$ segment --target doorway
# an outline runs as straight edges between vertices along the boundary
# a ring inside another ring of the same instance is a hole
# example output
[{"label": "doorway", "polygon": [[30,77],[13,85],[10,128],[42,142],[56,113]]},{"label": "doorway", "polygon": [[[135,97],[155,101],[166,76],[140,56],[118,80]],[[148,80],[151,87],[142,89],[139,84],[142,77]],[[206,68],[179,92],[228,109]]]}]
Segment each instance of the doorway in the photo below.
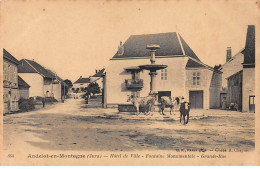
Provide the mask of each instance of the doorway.
[{"label": "doorway", "polygon": [[249,112],[251,112],[255,113],[255,96],[249,96]]},{"label": "doorway", "polygon": [[203,91],[189,91],[189,101],[191,104],[191,109],[203,109]]}]

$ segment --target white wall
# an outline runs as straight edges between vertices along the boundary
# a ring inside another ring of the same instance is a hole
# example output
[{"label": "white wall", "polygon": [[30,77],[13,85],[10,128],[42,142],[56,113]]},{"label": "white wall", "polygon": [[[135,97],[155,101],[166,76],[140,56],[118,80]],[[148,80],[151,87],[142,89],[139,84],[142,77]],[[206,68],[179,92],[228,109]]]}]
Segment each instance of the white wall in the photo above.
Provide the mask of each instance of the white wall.
[{"label": "white wall", "polygon": [[[131,72],[127,73],[124,69],[125,68],[133,66],[137,66],[146,64],[150,64],[150,59],[128,59],[126,60],[110,60],[110,62],[106,72],[106,98],[105,98],[108,105],[114,105],[126,103],[127,99],[127,95],[131,95],[131,91],[127,90],[125,86],[125,79],[131,79]],[[186,78],[185,70],[185,66],[188,59],[185,57],[177,57],[173,58],[156,58],[156,64],[163,64],[168,65],[167,71],[168,73],[167,80],[161,80],[161,71],[158,71],[158,75],[156,77],[156,89],[154,90],[161,91],[171,91],[172,96],[180,96],[185,94],[185,76]],[[140,72],[140,79],[143,79],[144,86],[140,93],[140,97],[147,96],[150,90],[150,80],[149,71],[143,70],[145,71]]]},{"label": "white wall", "polygon": [[37,73],[18,73],[21,78],[28,84],[31,86],[29,90],[29,97],[39,96],[43,97],[44,96],[43,83],[44,85],[43,77]]},{"label": "white wall", "polygon": [[[210,107],[210,90],[209,90],[212,77],[213,73],[214,72],[206,68],[194,68],[192,69],[187,69],[186,72],[186,82],[185,86],[186,86],[185,94],[186,92],[185,96],[187,99],[188,101],[189,97],[189,91],[203,91],[203,109],[209,109]],[[193,72],[200,72],[200,85],[193,85]]]},{"label": "white wall", "polygon": [[[72,87],[73,88],[76,90],[77,88],[82,89],[80,88],[84,88],[88,87],[89,83],[74,83]],[[79,90],[79,91],[80,91],[81,90]]]},{"label": "white wall", "polygon": [[44,85],[44,93],[45,95],[48,90],[51,97],[51,93],[55,94],[54,95],[54,98],[58,100],[62,99],[61,98],[61,84],[52,84],[54,85],[50,84],[48,85]]},{"label": "white wall", "polygon": [[242,96],[243,97],[242,104],[242,111],[245,112],[249,112],[249,96],[255,96],[255,68],[244,68],[243,71],[243,77]]},{"label": "white wall", "polygon": [[234,56],[233,57],[231,61],[227,62],[224,65],[223,63],[222,69],[221,71],[223,72],[222,77],[222,87],[223,87],[227,88],[228,84],[227,86],[227,80],[226,78],[238,72],[243,69],[243,67],[241,63],[243,63],[244,59],[244,55],[241,53],[239,53]]}]

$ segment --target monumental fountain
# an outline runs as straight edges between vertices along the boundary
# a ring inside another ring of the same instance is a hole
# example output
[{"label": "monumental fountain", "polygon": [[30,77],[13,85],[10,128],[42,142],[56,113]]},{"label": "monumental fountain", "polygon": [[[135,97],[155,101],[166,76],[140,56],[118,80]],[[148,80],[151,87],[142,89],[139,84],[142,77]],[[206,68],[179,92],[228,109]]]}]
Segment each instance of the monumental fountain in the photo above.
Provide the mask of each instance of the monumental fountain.
[{"label": "monumental fountain", "polygon": [[164,69],[168,67],[167,65],[157,64],[155,64],[155,53],[157,49],[160,49],[160,46],[158,45],[147,45],[146,49],[149,49],[151,53],[150,60],[151,64],[143,65],[138,66],[142,69],[149,70],[150,80],[150,90],[149,95],[156,95],[158,94],[155,87],[156,85],[156,83],[155,78],[157,74],[157,70]]},{"label": "monumental fountain", "polygon": [[[155,44],[151,45],[147,45],[146,49],[150,50],[151,55],[150,58],[150,64],[142,65],[137,66],[139,67],[132,67],[126,68],[124,69],[128,72],[132,72],[130,73],[135,74],[143,70],[149,70],[150,80],[150,91],[148,95],[153,96],[156,98],[155,105],[158,105],[158,92],[156,89],[156,79],[157,71],[168,67],[167,65],[157,64],[155,62],[156,58],[155,57],[155,53],[157,49],[160,49],[160,46]],[[132,104],[131,106],[128,104],[119,104],[118,107],[119,112],[131,112],[135,110],[135,109]],[[135,89],[134,91],[138,91],[142,90],[143,85],[140,86],[136,86],[139,87]],[[133,88],[134,89],[134,85],[129,86]],[[144,82],[140,79],[139,78],[138,80],[141,80],[141,82]],[[137,79],[132,79],[133,80],[137,80]],[[136,97],[135,95],[134,97]]]}]

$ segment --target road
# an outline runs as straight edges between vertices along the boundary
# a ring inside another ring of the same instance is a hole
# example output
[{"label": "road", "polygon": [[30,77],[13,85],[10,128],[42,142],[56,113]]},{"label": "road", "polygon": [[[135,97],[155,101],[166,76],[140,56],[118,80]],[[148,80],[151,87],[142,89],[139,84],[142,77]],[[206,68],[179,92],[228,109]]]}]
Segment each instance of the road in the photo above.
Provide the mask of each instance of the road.
[{"label": "road", "polygon": [[142,115],[138,116],[127,113],[118,113],[116,109],[111,109],[95,108],[98,104],[93,101],[88,105],[85,105],[83,100],[79,99],[69,99],[64,102],[53,105],[48,105],[46,108],[35,111],[4,116],[4,150],[27,149],[33,150],[56,151],[64,150],[79,151],[124,151],[147,150],[173,150],[181,148],[192,149],[196,148],[198,149],[235,148],[253,150],[255,146],[255,127],[255,114],[249,113],[242,113],[234,111],[212,110],[191,110],[190,114],[191,118],[190,122],[185,126],[179,123],[179,114],[162,116],[156,113],[152,116],[148,116]]}]

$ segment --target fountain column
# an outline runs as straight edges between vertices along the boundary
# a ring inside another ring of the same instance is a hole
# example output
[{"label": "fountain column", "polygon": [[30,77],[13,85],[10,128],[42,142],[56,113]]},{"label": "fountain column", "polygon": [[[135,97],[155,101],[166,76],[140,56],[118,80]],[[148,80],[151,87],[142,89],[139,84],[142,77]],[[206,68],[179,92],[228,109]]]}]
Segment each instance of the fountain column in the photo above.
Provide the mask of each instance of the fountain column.
[{"label": "fountain column", "polygon": [[160,46],[158,45],[147,45],[146,49],[149,49],[151,53],[150,60],[151,64],[145,65],[140,65],[139,67],[142,69],[149,70],[150,80],[150,90],[149,94],[152,95],[156,95],[157,90],[156,89],[156,84],[155,80],[157,73],[156,71],[161,69],[165,69],[167,66],[168,65],[163,65],[155,64],[155,53],[157,49],[160,49]]},{"label": "fountain column", "polygon": [[155,76],[156,78],[157,72],[150,72],[149,74],[151,79],[150,84],[150,93],[148,94],[152,94],[155,93],[156,89]]}]

